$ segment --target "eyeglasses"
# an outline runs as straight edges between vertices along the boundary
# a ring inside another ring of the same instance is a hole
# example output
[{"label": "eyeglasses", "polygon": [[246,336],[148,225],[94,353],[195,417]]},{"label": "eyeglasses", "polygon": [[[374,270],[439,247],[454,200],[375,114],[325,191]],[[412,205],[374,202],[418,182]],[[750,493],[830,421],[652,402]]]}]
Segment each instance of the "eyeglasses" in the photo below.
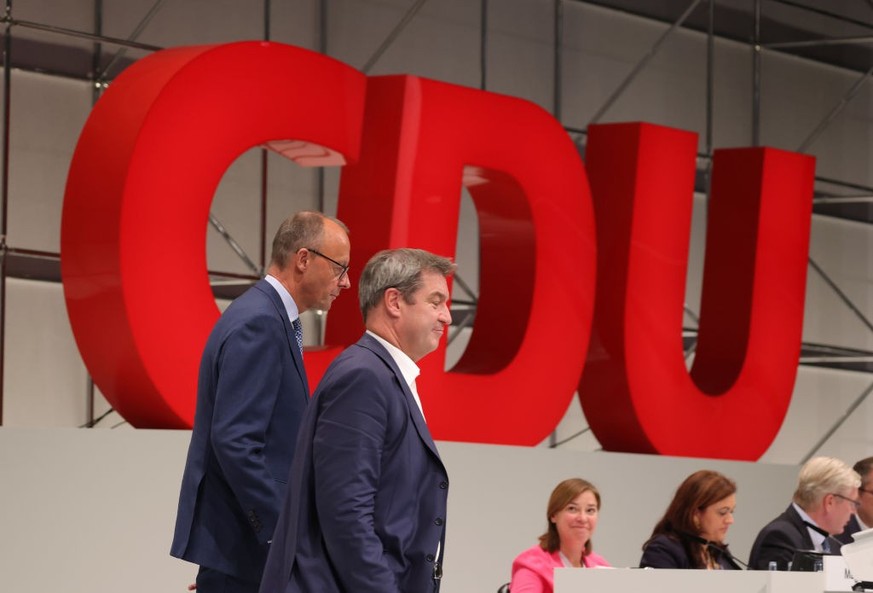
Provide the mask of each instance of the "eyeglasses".
[{"label": "eyeglasses", "polygon": [[859,500],[853,499],[837,493],[833,493],[832,492],[833,496],[840,498],[849,502],[854,506],[855,510],[859,509],[861,505],[861,503]]},{"label": "eyeglasses", "polygon": [[340,272],[337,277],[340,281],[348,273],[350,265],[348,264],[343,264],[316,250],[311,248],[305,248],[310,252],[327,260],[339,268]]}]

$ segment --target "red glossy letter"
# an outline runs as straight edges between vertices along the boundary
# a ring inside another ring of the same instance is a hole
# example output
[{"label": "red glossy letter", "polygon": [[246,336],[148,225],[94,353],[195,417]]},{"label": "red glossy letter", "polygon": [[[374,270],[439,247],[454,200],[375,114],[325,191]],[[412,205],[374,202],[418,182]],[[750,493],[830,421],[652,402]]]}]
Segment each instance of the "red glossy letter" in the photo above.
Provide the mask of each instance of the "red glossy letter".
[{"label": "red glossy letter", "polygon": [[[414,245],[446,256],[454,255],[462,184],[470,191],[479,215],[481,266],[475,329],[462,359],[452,371],[444,372],[445,352],[442,348],[424,359],[419,387],[434,438],[460,441],[534,445],[551,433],[571,401],[583,364],[590,329],[596,256],[593,214],[585,172],[572,141],[552,116],[527,101],[413,77],[404,76],[369,79],[361,162],[343,169],[340,193],[339,216],[353,229],[354,259],[363,261],[379,249]],[[357,340],[361,327],[353,299],[346,297],[333,306],[327,334],[333,343]]]},{"label": "red glossy letter", "polygon": [[672,455],[755,460],[767,450],[782,424],[792,393],[800,350],[814,170],[812,157],[765,148],[716,151],[709,211],[698,347],[690,374],[686,369],[681,337],[697,135],[646,124],[618,124],[591,127],[586,157],[597,216],[599,251],[596,311],[591,350],[579,391],[587,419],[604,449]]},{"label": "red glossy letter", "polygon": [[[303,165],[334,165],[357,158],[366,78],[354,69],[319,54],[285,45],[262,42],[246,42],[225,45],[181,48],[158,52],[133,64],[111,86],[94,109],[82,133],[71,164],[64,203],[61,242],[64,289],[71,324],[84,361],[101,391],[124,418],[137,427],[188,427],[193,422],[198,362],[206,339],[219,313],[209,286],[206,263],[206,235],[211,199],[224,171],[241,154],[254,146],[267,145]],[[330,353],[312,353],[306,356],[312,364]]]}]

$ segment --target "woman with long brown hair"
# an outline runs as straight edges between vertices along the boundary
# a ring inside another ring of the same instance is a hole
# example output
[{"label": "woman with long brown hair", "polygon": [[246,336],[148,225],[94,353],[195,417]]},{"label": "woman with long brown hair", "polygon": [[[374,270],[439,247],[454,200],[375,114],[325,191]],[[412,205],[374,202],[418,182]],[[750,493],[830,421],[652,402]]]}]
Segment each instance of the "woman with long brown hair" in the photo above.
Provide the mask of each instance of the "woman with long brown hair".
[{"label": "woman with long brown hair", "polygon": [[656,525],[649,540],[644,544],[640,567],[694,569],[739,569],[725,542],[727,532],[733,521],[736,499],[736,485],[734,481],[715,471],[701,470],[689,475],[678,488],[664,515]]}]

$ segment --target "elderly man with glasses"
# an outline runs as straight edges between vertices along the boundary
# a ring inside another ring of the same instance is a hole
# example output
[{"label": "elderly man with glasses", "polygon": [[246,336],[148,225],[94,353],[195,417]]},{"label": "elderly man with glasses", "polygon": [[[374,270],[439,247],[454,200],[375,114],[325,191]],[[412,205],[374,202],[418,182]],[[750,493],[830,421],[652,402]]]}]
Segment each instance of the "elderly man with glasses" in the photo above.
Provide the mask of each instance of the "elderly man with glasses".
[{"label": "elderly man with glasses", "polygon": [[845,463],[837,459],[828,457],[817,457],[810,460],[801,468],[793,501],[786,511],[763,528],[755,540],[749,560],[749,568],[764,570],[769,568],[771,562],[775,562],[777,570],[787,570],[796,552],[813,550],[824,554],[838,554],[841,544],[834,536],[841,533],[860,504],[858,497],[861,480],[859,475]]}]

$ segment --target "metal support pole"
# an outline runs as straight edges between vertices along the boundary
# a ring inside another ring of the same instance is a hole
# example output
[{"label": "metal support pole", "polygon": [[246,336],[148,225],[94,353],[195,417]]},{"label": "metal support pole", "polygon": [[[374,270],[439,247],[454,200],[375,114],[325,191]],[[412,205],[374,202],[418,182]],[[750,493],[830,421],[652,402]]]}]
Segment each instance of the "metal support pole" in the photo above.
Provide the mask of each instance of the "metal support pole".
[{"label": "metal support pole", "polygon": [[7,227],[9,192],[9,162],[11,107],[11,26],[12,0],[6,0],[4,18],[6,22],[4,41],[3,60],[3,118],[2,141],[3,146],[2,165],[2,180],[0,180],[0,427],[3,423],[3,407],[5,356],[5,337],[7,273]]},{"label": "metal support pole", "polygon": [[562,74],[563,70],[562,61],[563,55],[562,51],[563,43],[563,29],[564,11],[563,0],[554,0],[554,57],[553,78],[554,82],[553,87],[553,115],[559,123],[562,119]]},{"label": "metal support pole", "polygon": [[480,25],[480,89],[484,91],[487,87],[487,54],[488,38],[487,34],[488,30],[488,0],[481,0]]},{"label": "metal support pole", "polygon": [[873,390],[873,383],[871,383],[856,399],[845,412],[802,459],[800,464],[804,463],[814,456],[824,444],[845,422],[858,407],[863,403]]},{"label": "metal support pole", "polygon": [[[102,44],[98,41],[93,44],[91,76],[92,82],[92,108],[102,94],[102,75],[100,71],[100,64],[102,56]],[[102,0],[95,0],[94,7],[94,32],[98,35],[102,35]]]},{"label": "metal support pole", "polygon": [[[328,9],[327,4],[328,0],[320,0],[319,5],[319,37],[318,41],[319,47],[319,52],[324,55],[328,55]],[[325,172],[323,167],[318,167],[316,174],[316,189],[318,200],[318,209],[323,212],[325,200]]]},{"label": "metal support pole", "polygon": [[714,0],[709,0],[708,5],[707,42],[706,90],[705,92],[706,102],[706,121],[705,144],[705,153],[708,158],[707,173],[707,195],[709,192],[708,190],[713,150],[713,119],[714,113],[713,106],[714,84],[714,53],[715,49],[714,42],[714,13],[715,5]]},{"label": "metal support pole", "polygon": [[[101,81],[100,66],[102,55],[102,44],[98,41],[93,44],[92,63],[91,73],[92,85],[91,91],[92,99],[92,107],[99,99],[103,91],[104,87]],[[86,419],[85,426],[91,429],[95,424],[95,395],[94,384],[92,376],[88,372],[86,384],[86,403],[85,408]],[[102,16],[103,0],[95,0],[94,7],[94,19],[93,23],[95,35],[102,35]]]},{"label": "metal support pole", "polygon": [[364,65],[361,69],[363,73],[367,74],[390,46],[428,0],[417,0],[407,11],[398,23],[385,39],[379,47]]},{"label": "metal support pole", "polygon": [[760,38],[761,16],[761,0],[754,0],[754,18],[752,74],[752,145],[756,147],[760,145],[760,117],[761,95],[761,51]]},{"label": "metal support pole", "polygon": [[873,332],[873,325],[869,319],[864,314],[839,287],[824,271],[811,257],[807,259],[810,265],[819,275],[825,282],[870,331]]},{"label": "metal support pole", "polygon": [[261,272],[257,265],[252,261],[242,248],[235,240],[219,220],[210,212],[209,217],[209,222],[224,239],[232,249],[255,275],[260,275]]},{"label": "metal support pole", "polygon": [[871,66],[862,76],[858,78],[851,88],[847,91],[836,106],[831,111],[798,147],[797,152],[805,152],[809,147],[818,137],[842,111],[860,90],[873,73],[873,66]]},{"label": "metal support pole", "polygon": [[118,38],[95,34],[39,23],[28,21],[14,20],[9,17],[7,24],[14,26],[26,28],[77,38],[148,51],[158,51],[162,49],[161,47]]},{"label": "metal support pole", "polygon": [[[259,240],[259,260],[260,275],[264,273],[267,267],[266,254],[266,235],[269,175],[268,152],[265,148],[260,148],[260,195]],[[263,34],[265,41],[269,41],[271,36],[271,0],[264,0],[264,20],[263,24],[264,28]]]},{"label": "metal support pole", "polygon": [[[166,0],[156,0],[153,6],[146,14],[126,41],[130,42],[135,41],[155,16]],[[95,81],[104,81],[110,69],[126,52],[128,48],[122,45],[105,66],[95,78]],[[98,34],[103,31],[97,30]]]},{"label": "metal support pole", "polygon": [[624,80],[592,118],[589,123],[593,124],[597,122],[619,97],[640,72],[658,52],[661,46],[674,31],[678,29],[700,2],[702,0],[693,0],[689,6],[682,14],[655,43],[641,60],[636,65]]},{"label": "metal support pole", "polygon": [[855,37],[829,38],[813,39],[801,41],[787,42],[780,42],[765,44],[763,47],[770,49],[781,49],[805,47],[814,47],[830,45],[873,43],[873,36],[857,36]]}]

